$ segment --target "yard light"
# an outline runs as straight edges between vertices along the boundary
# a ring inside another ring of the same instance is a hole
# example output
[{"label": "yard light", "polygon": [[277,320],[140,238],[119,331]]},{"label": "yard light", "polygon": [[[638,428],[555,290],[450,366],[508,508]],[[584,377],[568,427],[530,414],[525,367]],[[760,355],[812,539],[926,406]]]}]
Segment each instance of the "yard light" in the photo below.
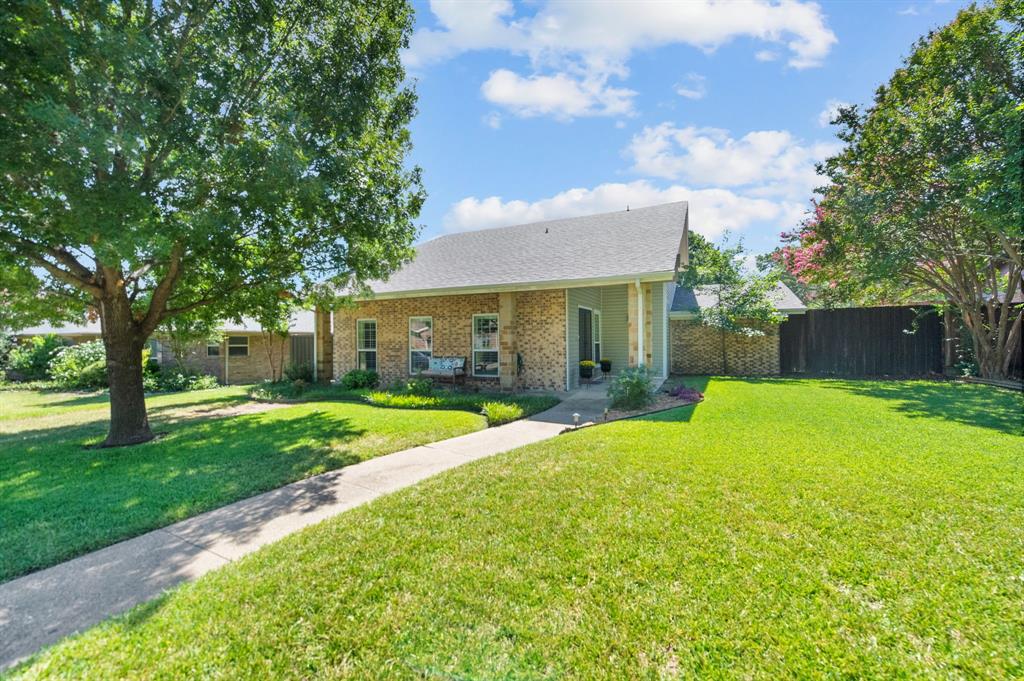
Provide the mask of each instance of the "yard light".
[{"label": "yard light", "polygon": [[580,415],[579,413],[573,413],[572,418],[573,416],[573,420],[574,428],[578,428],[579,425]]},{"label": "yard light", "polygon": [[604,420],[607,421],[608,419],[609,409],[610,408],[606,407],[604,409]]}]

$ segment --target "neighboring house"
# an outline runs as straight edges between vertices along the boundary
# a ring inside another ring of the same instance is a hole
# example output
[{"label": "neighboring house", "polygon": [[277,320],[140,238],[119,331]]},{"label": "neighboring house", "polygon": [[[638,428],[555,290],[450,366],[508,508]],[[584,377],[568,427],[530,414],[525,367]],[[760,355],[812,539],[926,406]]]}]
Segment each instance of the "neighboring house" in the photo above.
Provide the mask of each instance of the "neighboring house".
[{"label": "neighboring house", "polygon": [[646,365],[658,378],[665,378],[670,370],[668,318],[678,270],[687,263],[688,204],[683,202],[583,217],[445,235],[419,245],[414,258],[387,280],[368,283],[373,295],[333,311],[333,372],[336,379],[355,368],[376,369],[384,383],[407,378],[429,367],[433,358],[466,357],[467,383],[489,388],[566,390],[579,386],[579,361],[611,359],[613,374],[628,366]]},{"label": "neighboring house", "polygon": [[[702,324],[700,314],[702,310],[713,308],[717,303],[717,287],[712,285],[694,288],[676,287],[669,312],[672,373],[689,374],[775,375],[780,373],[779,325],[764,325],[761,329],[763,335],[751,336],[735,333],[723,333],[716,329]],[[805,314],[807,308],[785,283],[779,282],[771,295],[772,303],[781,315]]]},{"label": "neighboring house", "polygon": [[[184,360],[186,365],[216,377],[222,383],[235,384],[252,383],[271,378],[271,364],[267,349],[267,338],[255,321],[244,318],[241,323],[225,322],[221,328],[223,339],[220,343],[198,345],[189,350]],[[274,336],[271,341],[275,365],[282,369],[292,363],[315,366],[314,343],[314,312],[301,310],[293,317],[288,337]],[[24,338],[38,335],[55,334],[66,338],[74,344],[99,339],[101,334],[99,321],[88,321],[80,325],[30,327],[16,332],[15,337]],[[174,364],[175,359],[167,342],[158,332],[149,342],[153,358],[162,365]]]}]

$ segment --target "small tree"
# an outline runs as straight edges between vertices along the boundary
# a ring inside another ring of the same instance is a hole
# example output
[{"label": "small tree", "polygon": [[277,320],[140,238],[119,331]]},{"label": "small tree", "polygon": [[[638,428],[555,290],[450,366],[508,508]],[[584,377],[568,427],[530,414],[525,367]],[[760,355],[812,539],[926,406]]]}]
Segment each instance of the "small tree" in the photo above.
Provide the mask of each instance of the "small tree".
[{"label": "small tree", "polygon": [[1018,0],[1001,0],[990,6],[966,8],[948,25],[922,38],[888,83],[878,89],[872,105],[862,112],[856,107],[842,108],[836,121],[845,148],[819,168],[829,179],[811,219],[795,235],[783,255],[791,272],[822,290],[837,289],[858,297],[890,302],[906,298],[943,300],[957,309],[971,336],[979,372],[986,377],[1005,378],[1020,343],[1023,316],[1014,301],[1021,288],[1024,269],[1024,203],[1020,194],[1024,175],[1024,141],[1021,118],[1024,107],[1024,5]]},{"label": "small tree", "polygon": [[741,241],[730,247],[727,234],[719,248],[712,244],[698,234],[690,234],[689,264],[680,275],[681,285],[711,294],[715,304],[700,309],[700,321],[704,325],[718,330],[720,334],[723,372],[729,372],[726,348],[728,333],[750,336],[764,336],[763,326],[780,323],[785,318],[778,313],[772,299],[779,279],[775,272],[757,272],[745,267],[745,251]]},{"label": "small tree", "polygon": [[219,320],[209,318],[209,309],[200,309],[192,313],[173,316],[168,319],[161,325],[161,329],[177,365],[181,369],[185,369],[186,357],[196,347],[214,343],[218,344],[224,339]]},{"label": "small tree", "polygon": [[210,318],[227,319],[260,312],[251,305],[267,299],[238,295],[252,289],[295,290],[329,278],[339,286],[359,288],[365,280],[387,276],[410,255],[423,194],[418,169],[405,166],[415,100],[399,57],[412,29],[412,10],[407,0],[274,0],[187,2],[24,0],[0,11],[0,277],[17,285],[3,288],[3,303],[10,306],[9,291],[38,315],[71,301],[80,313],[90,304],[100,316],[110,383],[110,425],[105,446],[132,444],[152,439],[143,393],[142,349],[165,320],[208,307]]}]

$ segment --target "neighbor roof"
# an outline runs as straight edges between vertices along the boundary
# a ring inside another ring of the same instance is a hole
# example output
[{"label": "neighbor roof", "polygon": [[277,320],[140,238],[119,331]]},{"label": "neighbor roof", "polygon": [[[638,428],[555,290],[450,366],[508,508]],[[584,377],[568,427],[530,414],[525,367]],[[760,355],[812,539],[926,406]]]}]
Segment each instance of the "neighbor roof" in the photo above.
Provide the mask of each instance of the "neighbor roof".
[{"label": "neighbor roof", "polygon": [[683,245],[688,221],[688,206],[685,201],[644,208],[445,235],[417,246],[415,257],[387,280],[368,282],[374,294],[395,297],[405,294],[454,292],[463,289],[524,286],[656,275],[665,280],[671,279],[678,265],[676,258]]},{"label": "neighbor roof", "polygon": [[[16,335],[31,336],[53,334],[64,336],[87,335],[101,335],[100,321],[83,320],[83,324],[63,324],[58,326],[42,325],[25,328],[15,332]],[[314,321],[314,313],[310,310],[299,310],[293,316],[289,327],[290,333],[313,333]],[[223,322],[221,328],[224,333],[255,333],[260,332],[261,328],[258,322],[250,318],[243,318],[241,323],[230,321]]]},{"label": "neighbor roof", "polygon": [[[689,288],[677,285],[674,292],[670,313],[679,316],[686,316],[714,306],[717,302],[716,294],[718,289],[718,285],[710,285],[693,288]],[[800,314],[806,311],[806,307],[787,285],[779,281],[774,291],[770,294],[773,304],[780,313],[791,314]]]}]

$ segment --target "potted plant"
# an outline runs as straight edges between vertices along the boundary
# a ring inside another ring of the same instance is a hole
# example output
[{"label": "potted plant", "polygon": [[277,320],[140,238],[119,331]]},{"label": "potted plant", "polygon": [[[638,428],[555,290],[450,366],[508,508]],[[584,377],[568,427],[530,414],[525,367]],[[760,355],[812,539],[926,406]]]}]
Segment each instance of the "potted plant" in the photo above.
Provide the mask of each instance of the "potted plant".
[{"label": "potted plant", "polygon": [[593,369],[597,366],[595,362],[591,360],[583,360],[579,362],[579,367],[580,377],[587,379],[592,378],[593,373]]},{"label": "potted plant", "polygon": [[602,358],[600,361],[600,365],[602,373],[606,376],[611,373],[612,361],[609,359]]}]

